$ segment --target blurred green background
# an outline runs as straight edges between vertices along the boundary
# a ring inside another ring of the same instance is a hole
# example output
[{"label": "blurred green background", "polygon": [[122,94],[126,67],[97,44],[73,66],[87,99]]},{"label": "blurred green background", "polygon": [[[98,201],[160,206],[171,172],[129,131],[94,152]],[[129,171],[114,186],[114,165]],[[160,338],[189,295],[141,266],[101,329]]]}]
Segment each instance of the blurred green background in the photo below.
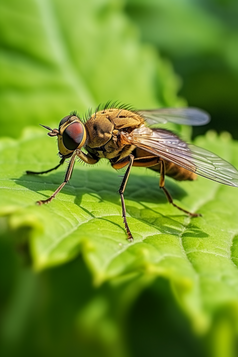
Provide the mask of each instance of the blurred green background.
[{"label": "blurred green background", "polygon": [[[89,108],[110,100],[118,100],[138,108],[187,105],[200,107],[211,113],[213,121],[207,127],[231,132],[234,138],[238,138],[237,120],[238,116],[237,94],[238,90],[238,3],[234,0],[182,0],[178,1],[152,0],[145,1],[139,0],[118,1],[108,0],[69,1],[51,0],[0,0],[1,49],[0,58],[0,106],[1,136],[19,137],[26,126],[42,124],[55,126],[63,116],[76,109],[83,114]],[[0,272],[1,356],[131,356],[235,356],[235,332],[224,321],[230,311],[219,311],[215,317],[210,329],[205,335],[200,335],[192,328],[191,323],[178,305],[167,280],[161,278],[154,281],[146,277],[96,287],[81,256],[67,264],[37,274],[31,270],[23,231],[20,243],[6,233],[5,221],[1,220]],[[204,132],[208,128],[198,128],[194,135]]]},{"label": "blurred green background", "polygon": [[[154,0],[129,0],[126,7],[127,12],[140,29],[141,37],[144,42],[153,44],[158,50],[162,57],[170,59],[176,72],[182,79],[182,85],[178,93],[187,100],[189,106],[195,106],[203,108],[211,114],[212,121],[207,128],[215,128],[218,132],[228,130],[237,140],[238,136],[238,128],[237,124],[238,112],[237,100],[238,86],[238,4],[236,0],[182,0],[178,1]],[[205,131],[199,128],[195,130],[195,135]]]}]

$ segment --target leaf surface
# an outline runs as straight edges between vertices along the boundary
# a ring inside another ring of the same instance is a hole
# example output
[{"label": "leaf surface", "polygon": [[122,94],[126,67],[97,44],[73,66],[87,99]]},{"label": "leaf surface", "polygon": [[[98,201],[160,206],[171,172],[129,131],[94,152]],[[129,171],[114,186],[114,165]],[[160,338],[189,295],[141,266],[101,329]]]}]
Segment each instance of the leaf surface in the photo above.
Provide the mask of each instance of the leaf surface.
[{"label": "leaf surface", "polygon": [[[49,197],[64,179],[65,166],[56,172],[40,176],[25,176],[24,169],[43,170],[57,165],[55,141],[44,135],[41,130],[27,129],[20,141],[1,139],[1,214],[8,217],[8,229],[18,234],[23,230],[29,241],[34,267],[39,270],[68,261],[81,252],[93,275],[95,284],[143,275],[153,279],[159,276],[166,277],[171,282],[177,297],[183,308],[192,316],[195,327],[199,330],[207,329],[211,316],[220,307],[226,305],[237,306],[238,286],[238,222],[236,218],[238,207],[238,191],[234,188],[222,185],[200,178],[195,182],[187,182],[177,183],[167,178],[167,187],[176,202],[186,209],[202,213],[203,217],[191,219],[170,205],[159,190],[157,174],[147,169],[133,168],[125,193],[128,222],[134,237],[134,243],[127,242],[121,215],[121,207],[118,192],[122,171],[115,172],[103,159],[96,166],[88,166],[76,163],[72,179],[50,204],[42,206],[35,205],[35,201]],[[238,144],[231,141],[226,133],[219,138],[210,132],[205,138],[198,138],[197,144],[213,151],[238,166]]]}]

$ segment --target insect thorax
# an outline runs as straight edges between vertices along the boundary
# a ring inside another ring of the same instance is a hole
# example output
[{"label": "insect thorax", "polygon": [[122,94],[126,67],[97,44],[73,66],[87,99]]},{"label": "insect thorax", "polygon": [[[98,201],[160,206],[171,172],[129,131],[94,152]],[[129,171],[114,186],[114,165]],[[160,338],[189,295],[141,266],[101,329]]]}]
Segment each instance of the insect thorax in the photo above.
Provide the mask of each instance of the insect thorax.
[{"label": "insect thorax", "polygon": [[130,154],[133,150],[135,146],[129,145],[125,145],[121,140],[121,132],[129,132],[138,127],[144,123],[144,119],[139,115],[132,111],[122,109],[110,108],[112,109],[107,109],[94,113],[86,123],[85,125],[87,132],[87,137],[86,148],[92,155],[97,157],[102,158],[112,159],[118,157],[122,158]]}]

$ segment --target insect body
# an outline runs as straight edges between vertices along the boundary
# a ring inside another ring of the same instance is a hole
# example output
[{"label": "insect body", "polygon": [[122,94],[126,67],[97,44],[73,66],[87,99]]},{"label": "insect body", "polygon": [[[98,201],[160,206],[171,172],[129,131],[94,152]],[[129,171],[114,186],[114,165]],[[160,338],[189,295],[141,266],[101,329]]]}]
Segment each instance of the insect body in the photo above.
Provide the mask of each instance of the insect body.
[{"label": "insect body", "polygon": [[78,157],[88,164],[95,164],[102,158],[107,158],[110,162],[112,167],[116,169],[127,167],[119,191],[121,197],[122,213],[128,240],[132,242],[133,238],[127,222],[124,198],[124,193],[132,166],[147,167],[160,173],[159,186],[164,192],[168,200],[171,204],[192,217],[201,216],[196,213],[191,213],[176,205],[165,186],[165,174],[177,180],[196,180],[197,174],[226,185],[238,187],[238,171],[230,164],[216,155],[204,149],[186,143],[171,131],[150,127],[154,124],[162,124],[169,122],[190,125],[205,125],[209,120],[208,114],[196,108],[161,109],[134,111],[127,107],[106,104],[108,105],[97,109],[85,122],[74,113],[63,118],[60,122],[58,130],[43,126],[49,131],[48,136],[57,136],[59,152],[61,159],[59,164],[50,170],[39,172],[27,171],[26,174],[43,174],[54,170],[63,164],[66,159],[70,158],[64,181],[48,199],[38,201],[39,204],[49,203],[65,185],[71,177],[76,157]]}]

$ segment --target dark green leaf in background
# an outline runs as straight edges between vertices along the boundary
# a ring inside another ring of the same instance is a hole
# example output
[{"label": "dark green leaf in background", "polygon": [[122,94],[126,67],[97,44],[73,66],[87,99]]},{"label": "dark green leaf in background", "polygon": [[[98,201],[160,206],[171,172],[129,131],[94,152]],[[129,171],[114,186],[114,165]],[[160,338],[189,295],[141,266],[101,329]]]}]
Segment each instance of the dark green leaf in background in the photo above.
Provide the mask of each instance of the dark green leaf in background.
[{"label": "dark green leaf in background", "polygon": [[44,0],[40,1],[24,0],[23,2],[13,1],[9,2],[5,1],[1,2],[0,7],[1,20],[0,24],[2,33],[0,62],[1,90],[0,104],[2,129],[0,134],[18,137],[26,124],[47,124],[56,123],[71,111],[76,109],[84,112],[91,107],[95,107],[101,102],[116,100],[138,107],[154,107],[160,105],[174,105],[179,102],[175,95],[178,81],[174,75],[170,65],[160,60],[151,46],[140,46],[137,30],[122,13],[122,3],[118,1],[102,1],[92,0],[84,2],[73,0],[66,2],[58,0],[52,1]]},{"label": "dark green leaf in background", "polygon": [[[221,0],[191,0],[176,1],[150,0],[146,1],[140,0],[128,0],[126,8],[127,12],[141,30],[142,40],[155,46],[162,55],[170,58],[177,72],[183,79],[183,85],[180,92],[187,100],[190,106],[197,106],[206,109],[212,116],[214,120],[208,127],[220,131],[229,130],[237,140],[238,138],[237,122],[238,112],[237,104],[238,80],[238,2],[234,0],[225,1]],[[196,128],[195,133],[203,133],[208,129]]]},{"label": "dark green leaf in background", "polygon": [[[56,140],[48,137],[44,128],[35,128],[38,123],[55,126],[63,116],[76,109],[82,115],[90,107],[95,107],[101,102],[116,100],[130,104],[137,108],[184,105],[185,101],[177,97],[179,82],[169,62],[160,58],[153,46],[141,45],[139,31],[124,13],[122,1],[104,0],[77,1],[43,0],[18,2],[13,0],[0,3],[1,48],[0,57],[0,119],[1,123],[0,158],[0,305],[1,322],[0,355],[5,356],[108,356],[112,357],[131,356],[234,356],[238,316],[238,256],[237,189],[225,186],[200,178],[195,182],[178,183],[168,178],[166,184],[174,199],[186,209],[202,213],[204,217],[191,219],[168,204],[158,186],[159,176],[153,171],[134,167],[125,193],[128,221],[135,239],[131,245],[127,242],[121,215],[121,206],[118,191],[123,171],[114,171],[107,162],[102,160],[95,167],[76,163],[72,179],[49,205],[37,207],[36,201],[50,196],[63,180],[66,165],[54,172],[41,176],[25,176],[25,170],[45,170],[58,164]],[[197,138],[196,143],[218,154],[238,167],[238,147],[228,134],[217,135],[210,131],[206,136]],[[188,139],[190,128],[175,126],[172,128]],[[212,35],[205,40],[212,43]]]}]

